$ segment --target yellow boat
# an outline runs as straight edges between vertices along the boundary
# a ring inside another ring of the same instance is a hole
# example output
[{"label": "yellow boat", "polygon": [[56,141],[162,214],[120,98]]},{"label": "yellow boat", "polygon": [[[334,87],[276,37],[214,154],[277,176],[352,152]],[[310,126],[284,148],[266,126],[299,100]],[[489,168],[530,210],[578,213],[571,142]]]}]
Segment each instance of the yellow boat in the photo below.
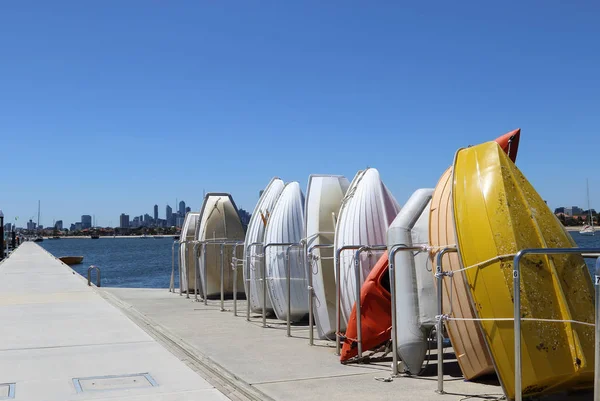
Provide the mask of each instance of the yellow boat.
[{"label": "yellow boat", "polygon": [[[446,277],[443,281],[443,313],[451,317],[465,320],[446,320],[445,325],[460,367],[465,379],[470,380],[494,373],[493,363],[480,327],[477,321],[471,320],[477,316],[472,305],[470,293],[466,279],[463,273],[459,271],[450,279]],[[456,244],[451,194],[452,180],[452,166],[444,172],[434,191],[431,205],[430,218],[430,244],[434,247],[442,248]],[[451,252],[443,256],[442,267],[444,272],[448,272],[460,270],[462,267],[457,253]]]},{"label": "yellow boat", "polygon": [[[519,250],[527,248],[555,248],[576,247],[575,243],[539,195],[519,170],[494,141],[460,150],[456,157],[453,172],[453,205],[459,254],[467,278],[476,312],[480,319],[513,318],[513,256]],[[522,321],[522,386],[524,396],[592,386],[594,365],[594,327],[564,322],[527,321]],[[521,266],[521,316],[525,318],[568,320],[594,323],[594,294],[591,277],[581,256],[529,256],[523,259]],[[514,400],[514,331],[513,320],[480,321],[501,383],[508,398]]]}]

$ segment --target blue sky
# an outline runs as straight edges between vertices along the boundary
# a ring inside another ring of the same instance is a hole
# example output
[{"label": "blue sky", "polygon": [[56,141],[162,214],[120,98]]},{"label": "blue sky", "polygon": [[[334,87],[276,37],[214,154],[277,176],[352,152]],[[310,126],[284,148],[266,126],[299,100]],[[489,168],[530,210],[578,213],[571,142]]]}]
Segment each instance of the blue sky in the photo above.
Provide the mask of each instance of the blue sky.
[{"label": "blue sky", "polygon": [[37,215],[37,199],[42,201],[42,224],[49,225],[54,218],[74,223],[83,214],[95,214],[99,225],[118,224],[119,213],[150,213],[157,202],[163,217],[166,203],[184,199],[194,210],[200,209],[203,190],[230,192],[240,207],[252,210],[260,191],[274,175],[305,185],[310,173],[344,174],[351,180],[358,169],[374,166],[402,205],[416,188],[433,187],[459,147],[486,141],[517,127],[523,128],[518,165],[551,207],[585,204],[585,181],[590,178],[592,205],[600,209],[600,178],[597,159],[600,148],[600,44],[599,3],[593,2],[532,1],[528,2],[264,1],[57,1],[6,1],[0,4],[0,164],[4,173],[0,193],[0,207],[10,219],[17,215],[21,221]]}]

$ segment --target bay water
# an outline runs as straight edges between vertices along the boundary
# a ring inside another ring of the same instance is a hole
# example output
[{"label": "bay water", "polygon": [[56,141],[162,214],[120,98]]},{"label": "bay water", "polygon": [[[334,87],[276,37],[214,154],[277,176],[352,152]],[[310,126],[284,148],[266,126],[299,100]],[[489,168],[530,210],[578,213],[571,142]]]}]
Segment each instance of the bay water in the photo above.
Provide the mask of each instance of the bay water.
[{"label": "bay water", "polygon": [[[103,237],[99,239],[79,238],[57,239],[48,239],[39,244],[55,256],[84,256],[83,264],[71,266],[78,273],[86,277],[88,266],[93,265],[100,266],[102,275],[102,286],[113,287],[158,288],[168,288],[171,276],[172,262],[171,249],[173,242],[172,237],[154,238],[122,238]],[[575,231],[570,233],[580,247],[585,248],[600,247],[600,232],[593,236],[584,236]],[[588,259],[587,263],[591,272],[594,268],[595,260]],[[178,287],[178,274],[175,274],[175,286]],[[177,254],[174,261],[177,265]]]}]

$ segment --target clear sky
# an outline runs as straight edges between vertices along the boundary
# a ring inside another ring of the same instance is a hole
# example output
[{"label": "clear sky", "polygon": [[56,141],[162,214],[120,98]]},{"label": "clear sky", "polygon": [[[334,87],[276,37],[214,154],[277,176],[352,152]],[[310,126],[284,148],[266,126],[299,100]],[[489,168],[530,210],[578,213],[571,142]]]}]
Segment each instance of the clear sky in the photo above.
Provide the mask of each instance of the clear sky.
[{"label": "clear sky", "polygon": [[61,218],[67,224],[79,220],[82,214],[95,214],[99,225],[117,225],[119,213],[148,214],[156,202],[163,218],[166,204],[183,199],[195,210],[200,209],[203,191],[231,192],[238,206],[252,211],[260,191],[274,175],[306,186],[309,173],[345,174],[350,180],[360,168],[377,167],[387,185],[402,205],[416,188],[433,187],[459,147],[486,141],[517,127],[523,128],[518,165],[551,207],[586,204],[586,177],[590,179],[592,206],[600,209],[600,22],[600,3],[591,1],[569,2],[549,0],[520,2],[458,1],[405,2],[395,1],[171,1],[164,0],[42,1],[0,1],[0,164],[1,168],[0,207],[10,220],[19,215],[19,225],[37,213],[37,199],[42,201],[42,225]]}]

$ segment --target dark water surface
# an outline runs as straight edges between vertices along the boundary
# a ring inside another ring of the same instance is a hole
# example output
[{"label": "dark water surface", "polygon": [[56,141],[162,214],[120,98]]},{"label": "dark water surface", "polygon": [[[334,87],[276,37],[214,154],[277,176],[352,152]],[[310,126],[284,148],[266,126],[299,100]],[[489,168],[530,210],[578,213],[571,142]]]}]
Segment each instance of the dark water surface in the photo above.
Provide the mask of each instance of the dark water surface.
[{"label": "dark water surface", "polygon": [[[93,264],[102,267],[102,286],[122,287],[168,288],[171,274],[171,248],[173,241],[172,237],[156,238],[112,238],[108,237],[94,240],[88,238],[72,239],[46,240],[39,244],[55,256],[84,256],[83,264],[73,266],[74,270],[86,277],[88,267]],[[576,232],[571,232],[573,237],[579,246],[587,248],[600,247],[600,231],[594,236],[583,236]],[[591,272],[594,267],[595,260],[588,259],[587,262]],[[175,275],[176,286],[178,286],[178,274]]]},{"label": "dark water surface", "polygon": [[[63,239],[45,239],[40,245],[55,256],[84,256],[83,264],[71,266],[76,271],[87,278],[87,270],[90,265],[96,265],[101,268],[102,280],[102,286],[113,287],[126,287],[169,288],[172,267],[171,257],[172,237],[156,238],[122,238],[102,237],[98,239],[81,238]],[[175,278],[178,287],[178,273]],[[95,283],[95,272],[92,277]]]}]

